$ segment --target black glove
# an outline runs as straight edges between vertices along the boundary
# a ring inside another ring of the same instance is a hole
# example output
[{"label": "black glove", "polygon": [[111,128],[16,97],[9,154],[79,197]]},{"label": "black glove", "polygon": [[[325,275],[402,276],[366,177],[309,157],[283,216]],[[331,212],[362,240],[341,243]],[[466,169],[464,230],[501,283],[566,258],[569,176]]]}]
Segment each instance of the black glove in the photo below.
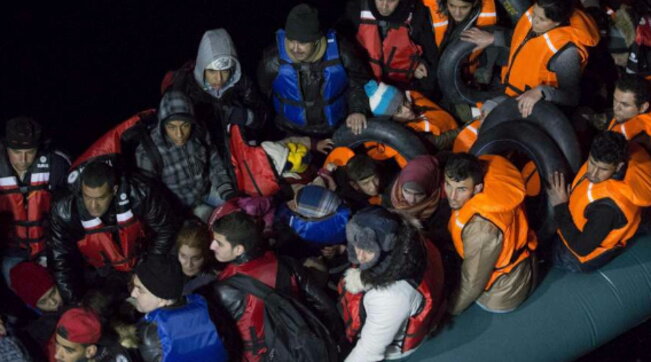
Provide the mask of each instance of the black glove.
[{"label": "black glove", "polygon": [[226,116],[228,124],[233,124],[242,126],[246,126],[248,119],[248,110],[246,107],[238,105],[233,105],[231,106],[227,106],[226,112],[227,118]]}]

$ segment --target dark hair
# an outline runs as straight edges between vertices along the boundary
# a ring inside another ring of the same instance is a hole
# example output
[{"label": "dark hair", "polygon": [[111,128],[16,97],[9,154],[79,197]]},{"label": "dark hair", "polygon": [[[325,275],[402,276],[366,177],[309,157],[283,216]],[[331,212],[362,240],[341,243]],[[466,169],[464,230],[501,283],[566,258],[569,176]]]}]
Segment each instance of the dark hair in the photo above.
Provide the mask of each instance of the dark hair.
[{"label": "dark hair", "polygon": [[473,155],[466,153],[458,153],[450,156],[447,161],[444,171],[446,176],[456,182],[462,181],[470,177],[475,185],[483,183],[484,171],[482,164],[478,158]]},{"label": "dark hair", "polygon": [[563,24],[568,22],[573,12],[575,7],[574,0],[535,0],[535,4],[542,8],[544,10],[545,16],[547,19]]},{"label": "dark hair", "polygon": [[378,167],[375,161],[368,156],[364,154],[359,154],[351,158],[346,167],[346,173],[349,179],[353,181],[360,181],[364,179],[377,174],[378,172]]},{"label": "dark hair", "polygon": [[262,234],[259,226],[253,218],[244,212],[238,211],[226,215],[215,221],[212,227],[212,232],[223,235],[233,248],[238,245],[243,245],[245,252],[253,250],[261,246],[262,242]]},{"label": "dark hair", "polygon": [[[449,13],[447,7],[448,0],[437,0],[438,6],[438,12],[446,16],[449,16]],[[472,3],[473,9],[480,7],[482,3],[482,0],[460,0],[467,3]],[[472,10],[471,13],[472,15]]]},{"label": "dark hair", "polygon": [[117,177],[114,169],[105,162],[97,161],[93,161],[84,168],[81,177],[81,181],[82,185],[92,188],[102,187],[106,183],[112,189],[117,183]]},{"label": "dark hair", "polygon": [[615,88],[623,92],[630,92],[634,94],[635,98],[635,103],[638,108],[642,106],[642,104],[649,101],[651,93],[647,80],[640,76],[635,74],[622,74],[616,83]]},{"label": "dark hair", "polygon": [[628,159],[628,142],[622,134],[610,131],[607,131],[600,134],[594,139],[590,149],[590,155],[595,161],[613,165],[617,165],[621,162],[626,162]]}]

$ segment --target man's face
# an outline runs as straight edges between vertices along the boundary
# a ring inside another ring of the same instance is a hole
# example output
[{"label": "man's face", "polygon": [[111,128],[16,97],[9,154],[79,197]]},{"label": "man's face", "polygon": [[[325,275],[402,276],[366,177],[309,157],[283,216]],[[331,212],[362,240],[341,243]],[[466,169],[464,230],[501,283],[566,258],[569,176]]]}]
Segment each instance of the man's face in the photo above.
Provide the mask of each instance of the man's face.
[{"label": "man's face", "polygon": [[233,247],[223,234],[213,232],[213,237],[214,239],[210,245],[210,249],[214,251],[216,259],[220,262],[226,263],[230,262],[234,260],[239,256],[244,253],[244,248],[240,245]]},{"label": "man's face", "polygon": [[397,121],[402,122],[406,122],[413,121],[416,117],[416,116],[411,103],[409,100],[405,99],[403,103],[399,108],[397,112],[393,114],[392,118]]},{"label": "man's face", "polygon": [[201,270],[204,264],[204,258],[201,249],[193,247],[189,247],[188,245],[182,245],[179,249],[178,255],[178,259],[182,267],[182,270],[185,275],[191,277],[197,275]]},{"label": "man's face", "polygon": [[131,297],[135,298],[136,304],[136,308],[139,312],[144,313],[148,313],[161,307],[164,305],[163,302],[164,300],[158,297],[153,294],[144,286],[136,274],[133,280],[133,288],[131,292]]},{"label": "man's face", "polygon": [[114,196],[117,191],[117,184],[112,190],[107,183],[97,188],[88,187],[82,183],[82,187],[81,188],[84,205],[91,216],[96,217],[101,217],[109,208]]},{"label": "man's face", "polygon": [[164,127],[167,137],[177,146],[181,146],[185,145],[190,137],[192,130],[192,125],[190,122],[181,120],[172,120],[165,123]]},{"label": "man's face", "polygon": [[593,183],[598,183],[609,179],[618,171],[624,166],[623,162],[619,164],[611,164],[595,160],[592,156],[589,156],[586,174],[588,180]]},{"label": "man's face", "polygon": [[533,6],[532,29],[535,33],[541,34],[546,32],[550,30],[559,25],[559,23],[552,20],[546,17],[544,9],[536,4]]},{"label": "man's face", "polygon": [[365,194],[370,197],[377,196],[379,193],[379,188],[380,180],[378,175],[373,175],[358,181],[353,181],[353,187],[359,191],[363,192]]},{"label": "man's face", "polygon": [[223,70],[218,70],[206,69],[204,72],[205,81],[214,89],[217,90],[219,89],[227,83],[232,73],[231,69]]},{"label": "man's face", "polygon": [[51,288],[39,298],[35,306],[42,311],[47,312],[56,312],[61,306],[63,304],[62,299],[57,287],[55,285]]},{"label": "man's face", "polygon": [[376,7],[379,13],[383,16],[389,16],[394,12],[398,5],[400,0],[374,0],[375,2]]},{"label": "man's face", "polygon": [[85,346],[82,344],[72,342],[64,338],[57,333],[55,339],[55,360],[58,362],[73,362],[84,361],[93,358],[95,355],[97,350],[95,345]]},{"label": "man's face", "polygon": [[643,103],[640,107],[637,107],[635,93],[628,91],[622,91],[616,88],[613,97],[613,109],[616,122],[624,122],[638,115],[647,111],[649,107],[649,103],[647,102]]},{"label": "man's face", "polygon": [[287,39],[287,47],[289,52],[291,56],[299,62],[304,61],[311,57],[315,50],[316,46],[316,42],[301,42],[294,40]]},{"label": "man's face", "polygon": [[477,193],[483,189],[483,184],[479,184],[475,185],[470,177],[460,181],[454,181],[446,175],[445,178],[445,184],[444,188],[451,209],[458,210],[462,208],[468,200],[469,200]]},{"label": "man's face", "polygon": [[365,264],[371,261],[375,258],[375,254],[374,252],[359,248],[356,246],[354,246],[357,259],[360,263],[361,264]]},{"label": "man's face", "polygon": [[461,0],[447,0],[447,9],[450,16],[457,23],[464,21],[471,11],[473,7],[472,1],[469,2]]},{"label": "man's face", "polygon": [[22,149],[17,149],[7,148],[7,153],[9,161],[12,166],[16,172],[21,173],[26,172],[33,163],[35,159],[37,152],[38,148]]}]

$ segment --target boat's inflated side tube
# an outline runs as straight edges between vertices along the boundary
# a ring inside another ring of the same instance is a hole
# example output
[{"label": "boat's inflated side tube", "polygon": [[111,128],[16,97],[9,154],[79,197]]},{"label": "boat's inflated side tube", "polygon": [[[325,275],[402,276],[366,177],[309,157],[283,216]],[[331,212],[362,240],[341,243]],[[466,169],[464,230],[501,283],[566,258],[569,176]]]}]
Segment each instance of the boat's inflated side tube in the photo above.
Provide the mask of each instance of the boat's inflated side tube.
[{"label": "boat's inflated side tube", "polygon": [[[566,180],[571,180],[572,174],[560,150],[550,138],[538,127],[529,123],[517,121],[504,122],[500,127],[494,127],[482,134],[469,152],[477,156],[485,154],[497,154],[504,155],[512,151],[519,151],[525,154],[529,159],[535,163],[541,178],[542,185],[546,185],[548,177],[556,171],[563,173]],[[527,209],[531,225],[541,240],[545,240],[552,236],[555,232],[553,217],[553,208],[549,203],[545,192],[541,192],[537,204]]]},{"label": "boat's inflated side tube", "polygon": [[443,52],[439,61],[437,73],[439,86],[443,93],[445,99],[453,104],[467,104],[474,105],[479,102],[496,97],[503,94],[503,90],[499,89],[491,91],[483,91],[469,87],[463,80],[461,75],[463,66],[475,47],[474,43],[467,42],[457,39],[447,46]]},{"label": "boat's inflated side tube", "polygon": [[532,6],[532,0],[496,0],[502,7],[508,15],[511,21],[512,26],[515,27],[515,25],[528,8]]},{"label": "boat's inflated side tube", "polygon": [[484,121],[479,131],[479,140],[484,133],[499,125],[499,128],[505,127],[506,122],[519,121],[524,121],[534,124],[546,133],[555,143],[561,151],[573,172],[577,172],[582,163],[581,152],[576,134],[570,122],[560,109],[550,102],[544,101],[540,101],[536,103],[531,114],[526,118],[522,117],[519,110],[517,100],[510,98],[505,100],[492,110]]},{"label": "boat's inflated side tube", "polygon": [[399,152],[405,158],[409,160],[419,155],[427,154],[427,150],[418,136],[402,125],[396,122],[386,118],[370,118],[367,123],[367,127],[359,135],[354,135],[348,127],[344,126],[338,128],[333,136],[334,147],[345,147],[354,148],[368,141],[377,142],[387,145]]}]

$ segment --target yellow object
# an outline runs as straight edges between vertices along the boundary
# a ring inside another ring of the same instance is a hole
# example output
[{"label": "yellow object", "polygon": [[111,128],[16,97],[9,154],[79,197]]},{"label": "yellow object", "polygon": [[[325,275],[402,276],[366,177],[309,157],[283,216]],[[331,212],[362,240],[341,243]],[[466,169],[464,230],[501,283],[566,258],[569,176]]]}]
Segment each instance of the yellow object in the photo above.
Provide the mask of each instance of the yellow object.
[{"label": "yellow object", "polygon": [[289,150],[287,161],[291,163],[292,165],[290,172],[298,173],[302,173],[308,168],[308,164],[302,162],[309,151],[305,145],[298,143],[289,142],[286,145]]}]

